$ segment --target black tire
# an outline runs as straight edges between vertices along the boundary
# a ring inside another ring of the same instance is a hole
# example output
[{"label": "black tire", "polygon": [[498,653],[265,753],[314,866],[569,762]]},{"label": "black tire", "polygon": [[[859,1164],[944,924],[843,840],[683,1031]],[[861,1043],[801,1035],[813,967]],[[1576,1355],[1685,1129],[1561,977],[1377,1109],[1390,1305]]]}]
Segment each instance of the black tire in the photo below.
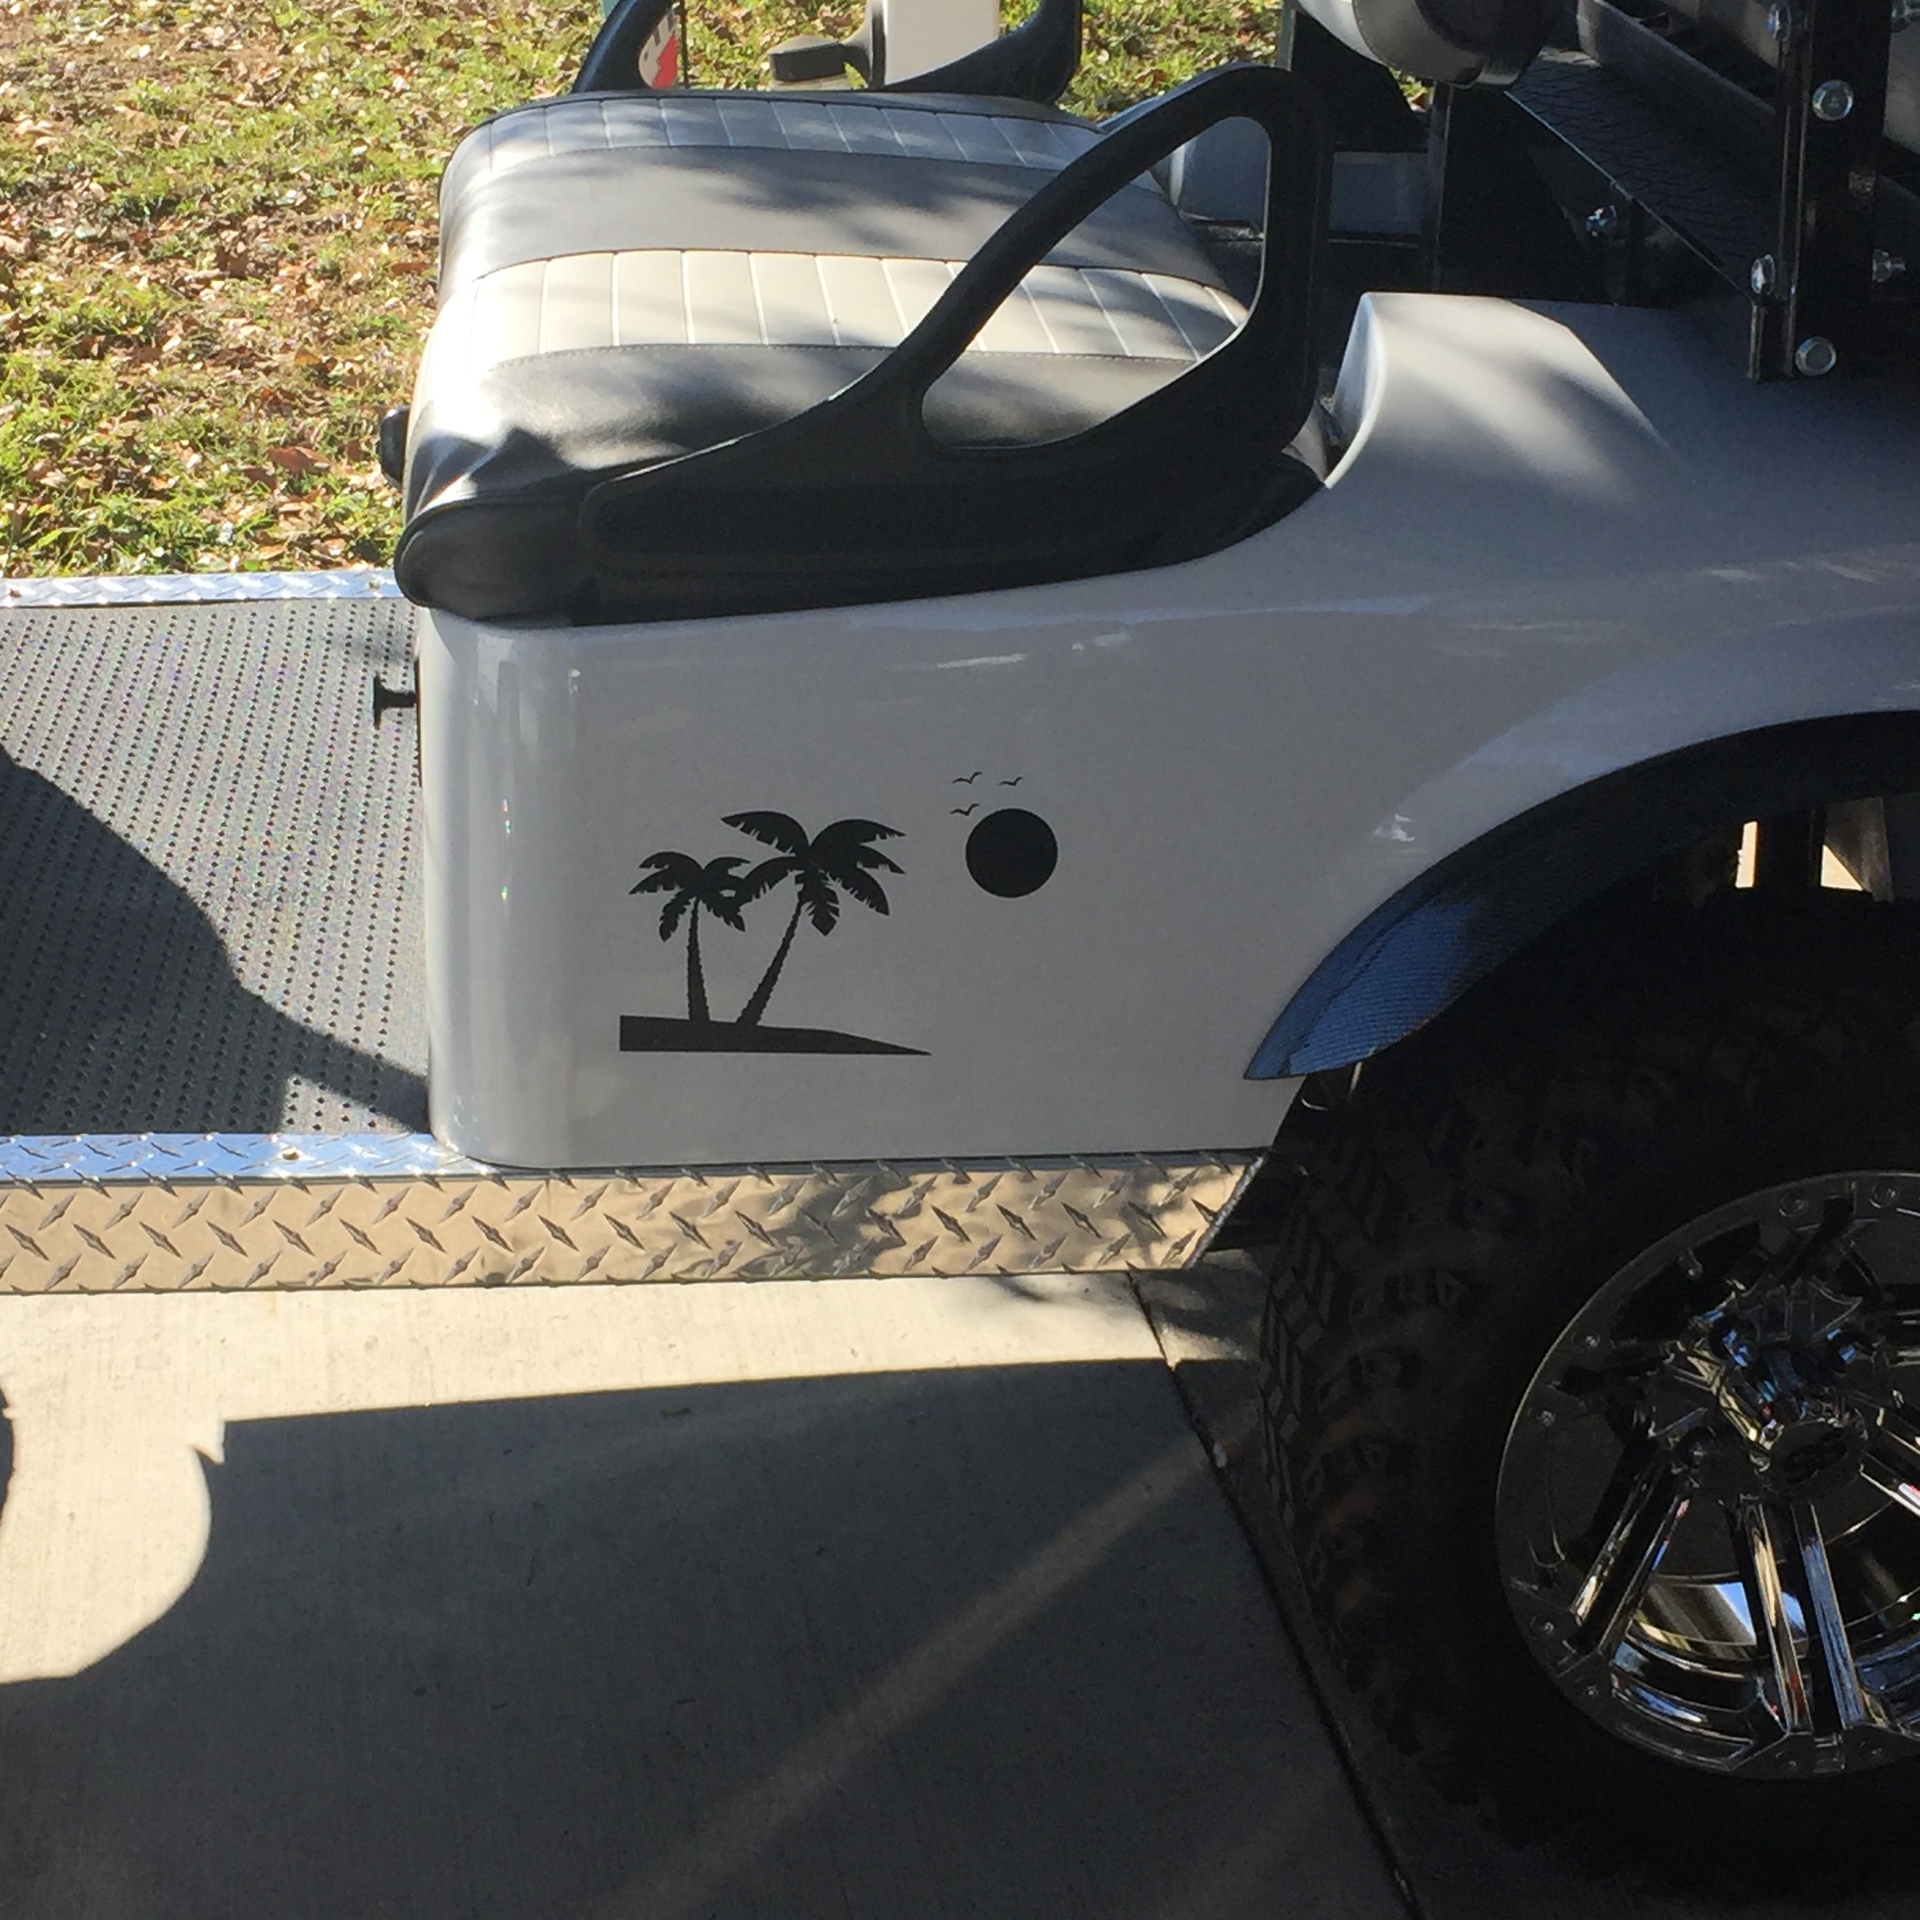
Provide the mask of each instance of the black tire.
[{"label": "black tire", "polygon": [[1450,1798],[1475,1801],[1515,1841],[1553,1838],[1596,1869],[1636,1863],[1667,1883],[1765,1887],[1881,1877],[1911,1850],[1920,1768],[1911,1758],[1831,1778],[1768,1781],[1718,1775],[1630,1745],[1577,1708],[1525,1642],[1497,1560],[1494,1513],[1504,1449],[1542,1358],[1600,1289],[1663,1237],[1746,1194],[1827,1173],[1920,1166],[1920,930],[1910,910],[1829,894],[1798,905],[1739,892],[1700,908],[1610,904],[1487,982],[1431,1027],[1348,1076],[1310,1084],[1278,1147],[1297,1175],[1274,1258],[1262,1354],[1269,1472],[1318,1625],[1341,1672],[1378,1725]]}]

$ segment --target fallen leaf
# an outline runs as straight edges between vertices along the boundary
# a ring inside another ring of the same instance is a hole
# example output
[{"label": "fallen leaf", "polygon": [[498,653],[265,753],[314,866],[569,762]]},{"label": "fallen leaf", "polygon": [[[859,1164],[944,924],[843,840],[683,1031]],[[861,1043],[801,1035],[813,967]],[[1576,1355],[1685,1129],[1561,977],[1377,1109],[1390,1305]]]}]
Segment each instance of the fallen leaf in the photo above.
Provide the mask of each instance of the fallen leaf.
[{"label": "fallen leaf", "polygon": [[296,446],[284,446],[267,449],[265,458],[274,465],[295,476],[300,476],[324,467],[326,463],[309,449]]}]

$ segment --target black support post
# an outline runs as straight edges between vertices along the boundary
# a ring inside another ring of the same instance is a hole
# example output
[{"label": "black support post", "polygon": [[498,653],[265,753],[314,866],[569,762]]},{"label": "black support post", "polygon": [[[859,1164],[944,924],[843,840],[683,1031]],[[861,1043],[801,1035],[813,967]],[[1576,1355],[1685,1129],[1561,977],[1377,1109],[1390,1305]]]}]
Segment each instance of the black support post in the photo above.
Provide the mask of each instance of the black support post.
[{"label": "black support post", "polygon": [[1859,371],[1876,359],[1873,239],[1878,150],[1885,111],[1891,0],[1776,0],[1767,27],[1780,50],[1775,119],[1779,165],[1774,249],[1754,262],[1750,371],[1760,379],[1820,378],[1838,370]]}]

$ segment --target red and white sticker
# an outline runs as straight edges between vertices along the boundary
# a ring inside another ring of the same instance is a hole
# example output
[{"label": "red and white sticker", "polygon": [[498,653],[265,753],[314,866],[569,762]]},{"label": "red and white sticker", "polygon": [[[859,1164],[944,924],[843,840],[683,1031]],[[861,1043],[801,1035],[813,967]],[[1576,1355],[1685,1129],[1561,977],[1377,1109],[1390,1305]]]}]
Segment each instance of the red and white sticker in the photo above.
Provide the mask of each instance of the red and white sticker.
[{"label": "red and white sticker", "polygon": [[640,50],[638,58],[639,77],[648,88],[661,89],[672,86],[678,77],[680,62],[680,44],[677,9],[670,7]]}]

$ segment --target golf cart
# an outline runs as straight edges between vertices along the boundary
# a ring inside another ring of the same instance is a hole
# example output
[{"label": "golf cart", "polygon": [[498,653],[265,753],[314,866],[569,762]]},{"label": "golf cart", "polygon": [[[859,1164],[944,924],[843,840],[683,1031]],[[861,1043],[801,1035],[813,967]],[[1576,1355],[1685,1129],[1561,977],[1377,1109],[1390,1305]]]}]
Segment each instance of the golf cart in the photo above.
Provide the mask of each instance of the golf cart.
[{"label": "golf cart", "polygon": [[1898,1838],[1920,1757],[1920,551],[1920,335],[1905,262],[1920,258],[1920,92],[1899,0],[1577,0],[1301,0],[1272,63],[1229,66],[1097,126],[1059,108],[1080,50],[1076,0],[965,47],[914,40],[939,9],[875,0],[859,36],[788,44],[763,92],[656,86],[673,29],[663,0],[619,0],[571,94],[506,111],[468,136],[445,173],[440,305],[411,406],[383,430],[407,511],[394,574],[414,609],[431,1132],[254,1128],[20,1128],[1,1205],[8,1287],[419,1285],[1177,1267],[1237,1247],[1271,1267],[1263,1362],[1270,1475],[1321,1632],[1389,1735],[1506,1824],[1648,1859],[1814,1860]]}]

